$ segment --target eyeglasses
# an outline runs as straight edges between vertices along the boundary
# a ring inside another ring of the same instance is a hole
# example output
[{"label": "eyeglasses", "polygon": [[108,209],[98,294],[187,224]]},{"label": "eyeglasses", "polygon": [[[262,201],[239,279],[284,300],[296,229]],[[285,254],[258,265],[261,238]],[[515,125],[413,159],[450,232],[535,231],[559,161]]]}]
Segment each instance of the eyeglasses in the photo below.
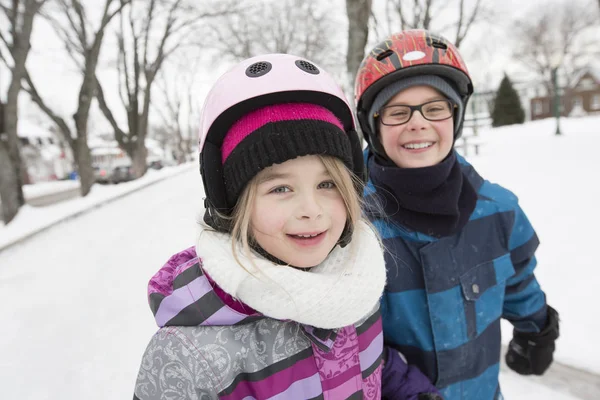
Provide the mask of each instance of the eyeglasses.
[{"label": "eyeglasses", "polygon": [[413,106],[407,105],[393,105],[384,107],[374,114],[374,118],[379,118],[382,124],[388,126],[395,126],[407,123],[412,117],[414,111],[419,111],[426,120],[433,121],[440,121],[448,119],[452,117],[454,110],[457,106],[449,100],[435,100],[418,105]]}]

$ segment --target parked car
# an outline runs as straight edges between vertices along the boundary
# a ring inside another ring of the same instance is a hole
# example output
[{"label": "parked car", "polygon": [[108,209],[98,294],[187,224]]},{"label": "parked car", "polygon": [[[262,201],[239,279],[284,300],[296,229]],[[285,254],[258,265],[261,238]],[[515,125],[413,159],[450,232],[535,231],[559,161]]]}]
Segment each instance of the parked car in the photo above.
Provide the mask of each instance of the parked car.
[{"label": "parked car", "polygon": [[104,183],[117,183],[129,181],[134,179],[131,163],[129,158],[124,151],[117,147],[100,147],[91,149],[95,178],[97,182]]},{"label": "parked car", "polygon": [[150,161],[148,167],[151,169],[159,170],[163,168],[164,166],[163,161],[161,160],[153,160],[155,161]]},{"label": "parked car", "polygon": [[134,179],[134,176],[132,168],[130,165],[126,166],[122,165],[120,166],[115,166],[112,172],[111,179],[112,183],[126,182]]},{"label": "parked car", "polygon": [[134,179],[134,175],[131,166],[127,165],[120,165],[122,166],[109,167],[105,167],[95,166],[94,171],[95,177],[97,182],[102,183],[111,183],[115,184],[129,181]]}]

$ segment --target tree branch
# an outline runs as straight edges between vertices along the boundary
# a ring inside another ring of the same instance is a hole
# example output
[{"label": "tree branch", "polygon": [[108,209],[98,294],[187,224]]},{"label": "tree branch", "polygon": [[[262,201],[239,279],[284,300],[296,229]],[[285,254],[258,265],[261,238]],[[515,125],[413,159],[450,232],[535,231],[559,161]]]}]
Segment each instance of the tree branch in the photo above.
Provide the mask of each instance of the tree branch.
[{"label": "tree branch", "polygon": [[464,15],[464,0],[460,0],[459,7],[459,19],[458,17],[456,36],[454,42],[454,44],[458,47],[460,43],[459,41],[460,41],[462,27]]},{"label": "tree branch", "polygon": [[[8,19],[12,11],[12,9],[0,3],[0,10],[5,13]],[[10,20],[9,21],[10,23]]]},{"label": "tree branch", "polygon": [[[76,7],[74,3],[78,3],[80,8],[81,6],[77,0],[72,0],[72,4],[67,4],[65,0],[61,0],[58,2],[60,7],[62,7],[62,12],[66,17],[69,23],[71,29],[76,35],[79,41],[79,44],[84,51],[87,47],[86,37],[83,32],[84,27],[74,20],[71,14],[72,5]],[[55,30],[59,30],[65,33],[65,37],[72,41],[70,37],[70,32],[66,29],[62,23],[56,20],[55,26]]]},{"label": "tree branch", "polygon": [[[121,13],[121,12],[124,7],[132,2],[132,0],[121,0],[121,4],[120,5],[116,10],[109,14],[108,15],[105,13],[100,27],[99,30],[104,30],[108,24],[117,14]],[[109,7],[112,0],[107,0],[107,2],[106,11],[107,11]]]},{"label": "tree branch", "polygon": [[[84,56],[85,52],[85,47],[81,47],[86,44],[81,42],[81,38],[76,34],[79,41],[73,39],[71,31],[67,30],[64,24],[50,14],[44,14],[43,16],[50,24],[57,35],[61,40],[71,59],[72,59],[79,69],[83,71],[84,67],[83,63],[79,58],[79,56]],[[76,33],[77,33],[77,29],[73,28]]]},{"label": "tree branch", "polygon": [[72,4],[79,19],[80,33],[80,38],[83,48],[86,48],[88,44],[87,35],[86,24],[87,26],[87,21],[85,17],[85,11],[81,4],[78,0],[72,0]]},{"label": "tree branch", "polygon": [[427,0],[426,2],[424,15],[423,20],[423,28],[429,30],[432,19],[431,9],[432,7],[433,0]]},{"label": "tree branch", "polygon": [[64,138],[68,142],[70,147],[74,149],[75,145],[74,140],[72,137],[70,128],[62,117],[58,116],[43,100],[39,94],[28,72],[26,70],[24,77],[27,84],[22,86],[25,91],[29,94],[32,100],[59,128],[63,134]]},{"label": "tree branch", "polygon": [[110,124],[113,129],[115,133],[115,138],[119,143],[123,141],[123,137],[127,134],[120,128],[116,120],[105,99],[104,93],[101,84],[96,76],[96,97],[98,101],[99,107],[103,114]]},{"label": "tree branch", "polygon": [[9,21],[11,25],[11,34],[13,41],[13,46],[15,40],[18,36],[18,32],[17,28],[18,24],[18,18],[19,2],[18,0],[14,0],[13,4],[13,8],[7,14]]},{"label": "tree branch", "polygon": [[130,76],[128,66],[128,62],[127,51],[125,47],[124,32],[124,18],[122,13],[120,17],[121,21],[120,32],[118,36],[119,56],[120,64],[118,63],[119,70],[120,76],[122,75],[125,87],[124,88],[125,93],[123,95],[123,87],[122,84],[119,90],[121,98],[126,109],[130,108],[129,107],[130,99],[130,94],[133,90],[130,85]]},{"label": "tree branch", "polygon": [[13,44],[8,42],[6,38],[4,36],[0,30],[0,40],[6,47],[11,54],[12,57],[12,52]]},{"label": "tree branch", "polygon": [[7,68],[12,69],[12,67],[13,66],[9,65],[8,61],[4,55],[2,49],[0,49],[0,59]]},{"label": "tree branch", "polygon": [[481,0],[477,0],[473,11],[468,19],[462,34],[461,31],[462,20],[464,0],[461,0],[461,22],[458,27],[457,31],[457,35],[455,44],[457,48],[458,48],[464,39],[467,35],[471,27],[476,20],[480,11]]},{"label": "tree branch", "polygon": [[144,48],[143,61],[144,67],[148,62],[148,47],[150,30],[152,25],[153,20],[153,16],[155,5],[155,0],[151,0],[151,2],[148,8],[148,11],[145,23],[143,27],[144,37]]}]

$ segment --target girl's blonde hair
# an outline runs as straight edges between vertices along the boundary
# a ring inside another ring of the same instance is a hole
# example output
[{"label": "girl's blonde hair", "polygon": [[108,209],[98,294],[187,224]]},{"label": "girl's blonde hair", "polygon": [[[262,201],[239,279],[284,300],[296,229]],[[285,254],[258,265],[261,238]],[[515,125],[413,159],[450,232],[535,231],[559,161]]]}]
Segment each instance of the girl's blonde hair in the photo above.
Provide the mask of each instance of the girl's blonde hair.
[{"label": "girl's blonde hair", "polygon": [[[363,219],[361,215],[362,198],[359,194],[359,189],[362,193],[363,183],[344,164],[341,160],[335,157],[324,155],[317,155],[320,159],[337,188],[343,200],[347,214],[346,228],[344,230],[344,234],[347,232],[354,232],[358,222]],[[251,213],[256,197],[259,181],[256,175],[247,185],[244,189],[236,204],[231,217],[232,221],[232,251],[239,265],[246,269],[241,263],[237,256],[238,246],[241,246],[242,251],[251,261],[251,245],[254,244],[251,227]]]}]

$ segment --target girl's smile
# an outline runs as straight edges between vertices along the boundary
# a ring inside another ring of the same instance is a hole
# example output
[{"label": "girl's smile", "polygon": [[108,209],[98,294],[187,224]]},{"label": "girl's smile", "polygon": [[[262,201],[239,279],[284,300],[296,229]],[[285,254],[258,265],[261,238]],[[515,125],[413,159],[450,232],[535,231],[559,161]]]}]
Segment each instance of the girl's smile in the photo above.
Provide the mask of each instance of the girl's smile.
[{"label": "girl's smile", "polygon": [[296,245],[302,247],[311,247],[320,245],[324,241],[327,231],[324,231],[316,233],[294,234],[287,234],[288,238]]}]

